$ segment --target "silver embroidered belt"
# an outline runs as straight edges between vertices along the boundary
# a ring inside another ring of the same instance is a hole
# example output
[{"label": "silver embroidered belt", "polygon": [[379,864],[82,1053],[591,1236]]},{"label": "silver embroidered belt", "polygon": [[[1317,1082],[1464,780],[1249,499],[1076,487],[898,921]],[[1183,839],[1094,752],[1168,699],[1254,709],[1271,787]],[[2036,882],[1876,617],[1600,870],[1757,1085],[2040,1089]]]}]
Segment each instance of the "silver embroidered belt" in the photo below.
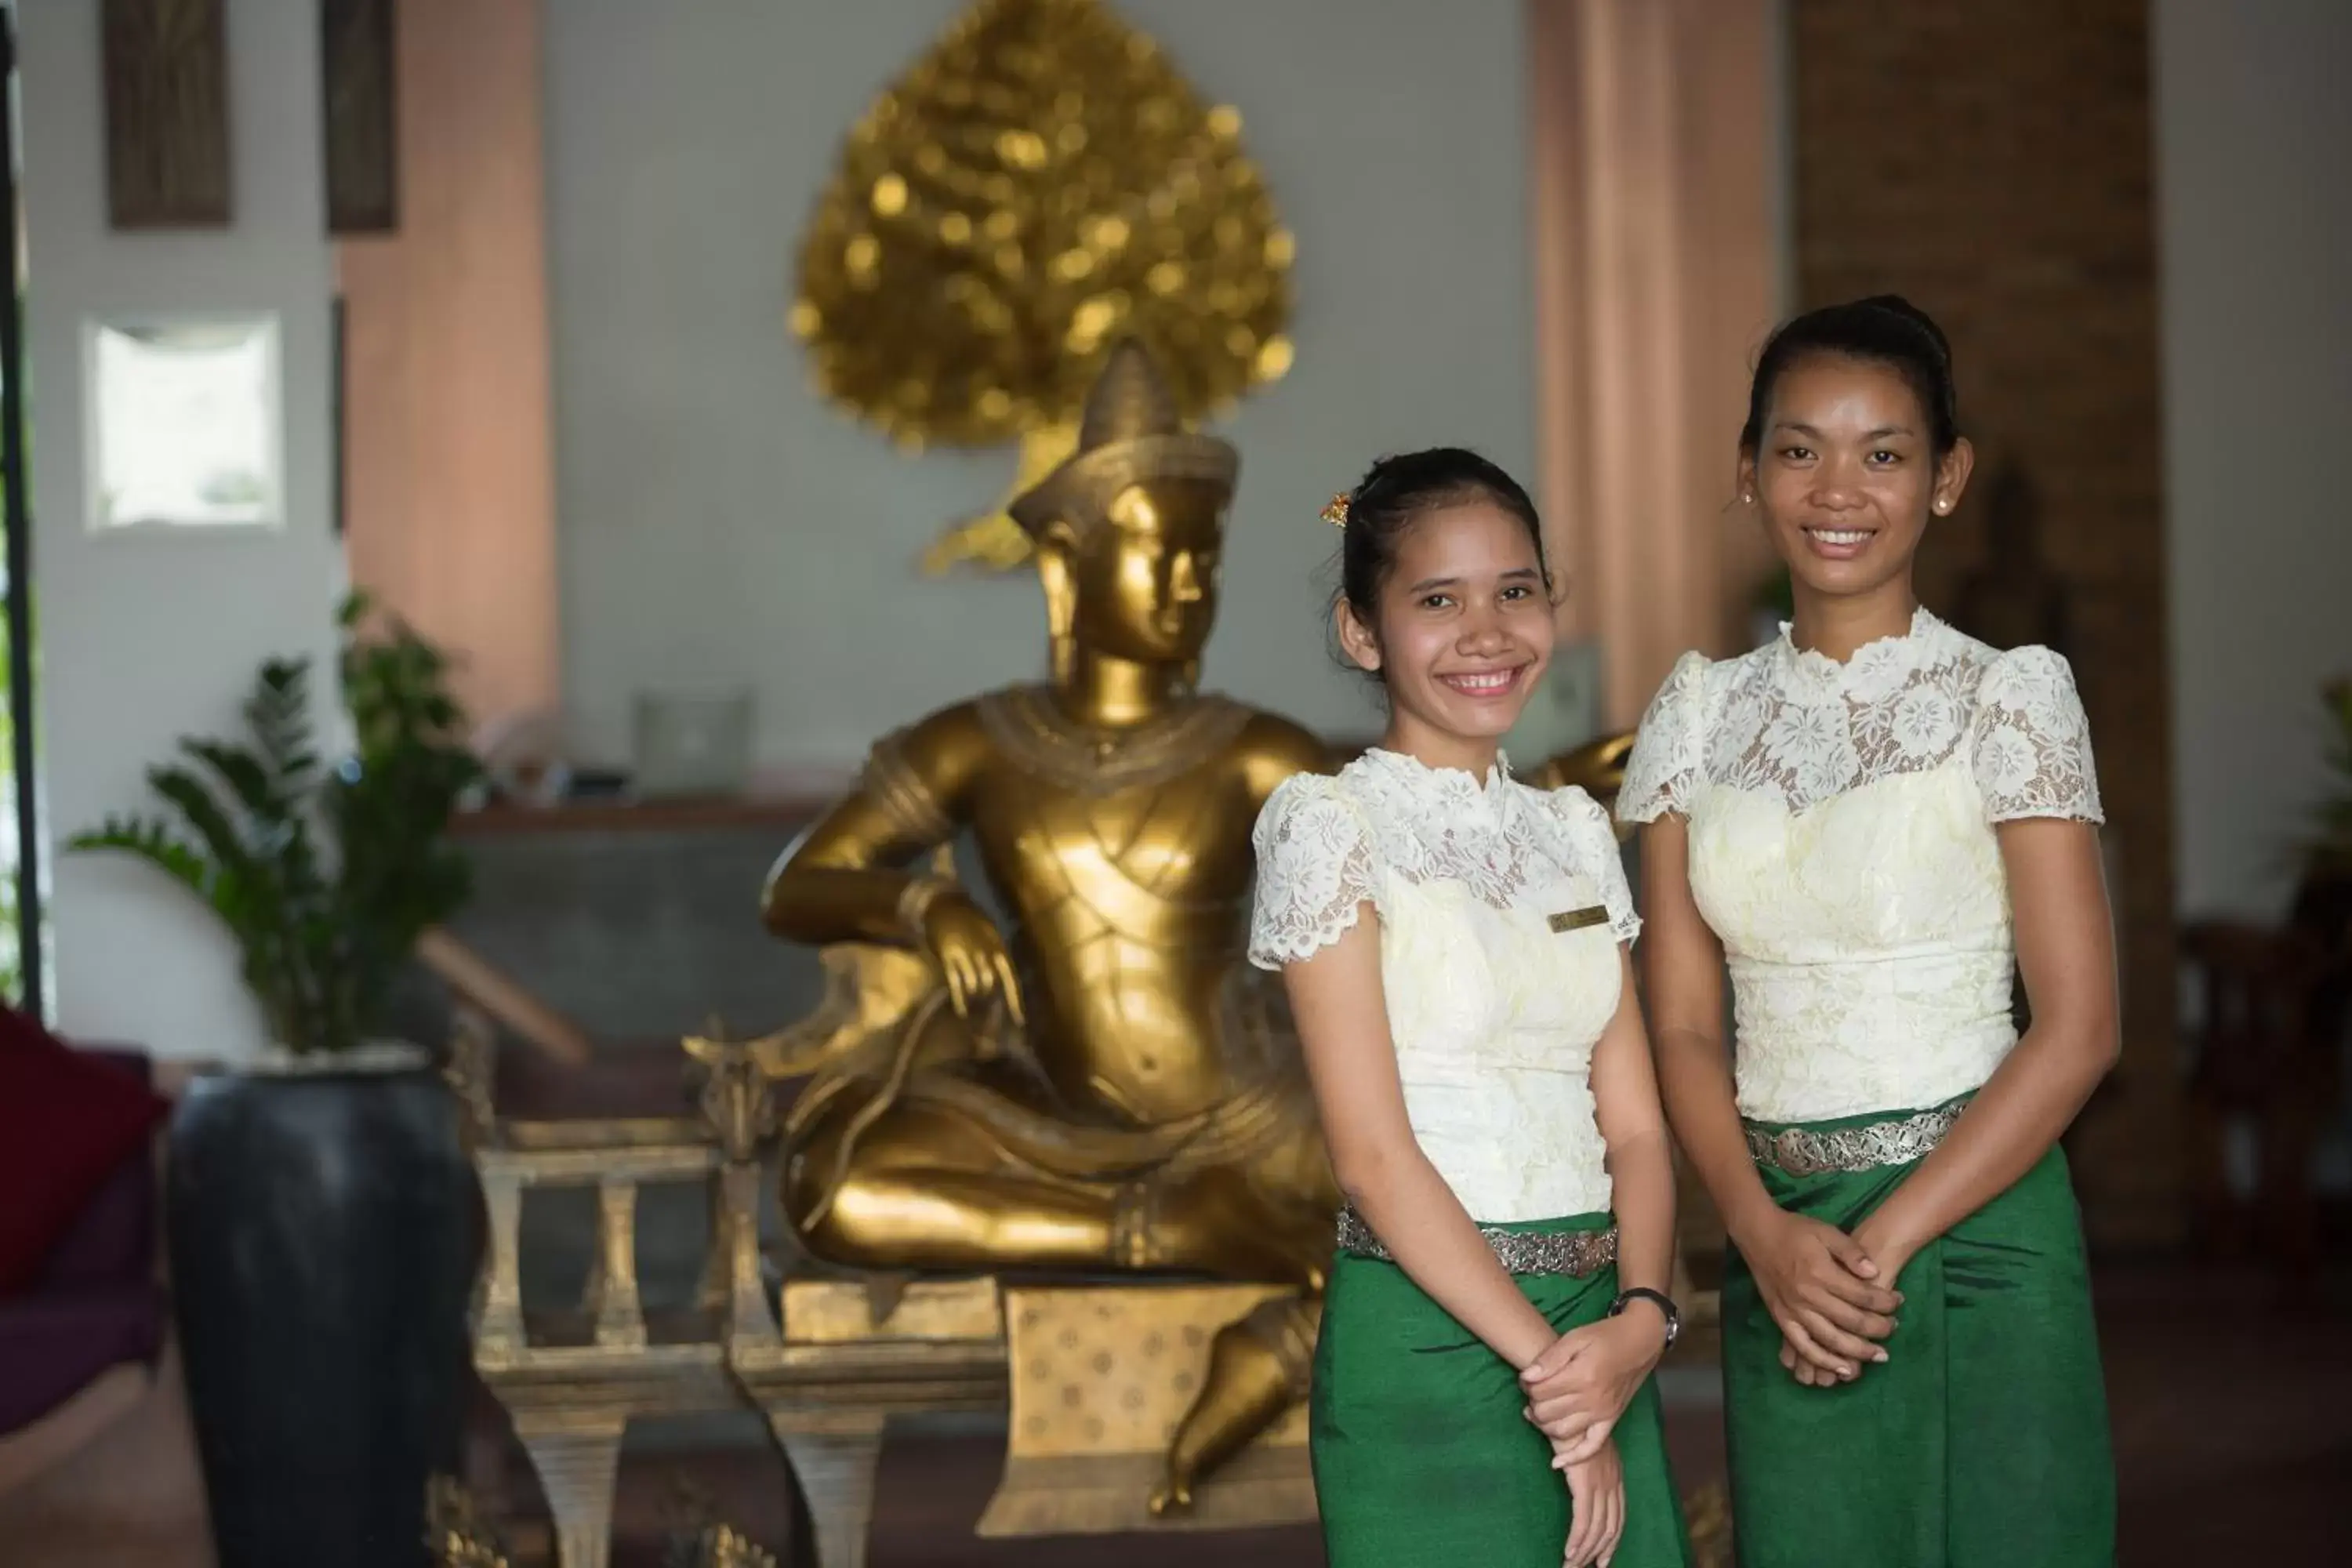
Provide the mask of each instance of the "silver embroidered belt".
[{"label": "silver embroidered belt", "polygon": [[[1617,1255],[1618,1233],[1615,1227],[1585,1231],[1531,1232],[1482,1226],[1479,1232],[1509,1274],[1588,1277],[1614,1263]],[[1394,1262],[1389,1251],[1351,1205],[1339,1211],[1336,1244],[1340,1250],[1381,1261]]]},{"label": "silver embroidered belt", "polygon": [[1747,1130],[1748,1145],[1756,1162],[1798,1176],[1861,1172],[1915,1162],[1930,1152],[1943,1141],[1960,1116],[1963,1106],[1955,1104],[1893,1120],[1827,1131],[1793,1128],[1772,1133],[1752,1127]]}]

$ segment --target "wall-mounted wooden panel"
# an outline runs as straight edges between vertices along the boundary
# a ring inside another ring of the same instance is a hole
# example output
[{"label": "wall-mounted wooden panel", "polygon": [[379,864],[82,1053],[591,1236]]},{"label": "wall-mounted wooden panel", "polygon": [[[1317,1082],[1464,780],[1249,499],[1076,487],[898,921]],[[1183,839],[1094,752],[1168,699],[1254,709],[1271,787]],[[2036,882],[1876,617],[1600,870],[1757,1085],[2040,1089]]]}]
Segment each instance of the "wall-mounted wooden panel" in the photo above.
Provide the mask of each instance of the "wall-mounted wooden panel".
[{"label": "wall-mounted wooden panel", "polygon": [[105,0],[103,15],[103,78],[110,213],[114,227],[128,229],[226,226],[232,217],[225,0]]},{"label": "wall-mounted wooden panel", "polygon": [[321,0],[326,193],[329,230],[335,234],[383,233],[398,228],[399,203],[395,23],[394,0]]}]

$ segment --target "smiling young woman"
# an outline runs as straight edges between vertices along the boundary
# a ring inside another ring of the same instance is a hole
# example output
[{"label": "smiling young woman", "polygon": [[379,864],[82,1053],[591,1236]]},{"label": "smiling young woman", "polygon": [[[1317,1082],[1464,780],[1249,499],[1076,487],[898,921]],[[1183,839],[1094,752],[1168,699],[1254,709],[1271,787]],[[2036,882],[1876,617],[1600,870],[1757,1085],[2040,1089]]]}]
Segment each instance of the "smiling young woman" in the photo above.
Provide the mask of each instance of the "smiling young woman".
[{"label": "smiling young woman", "polygon": [[1347,1196],[1313,1369],[1310,1447],[1331,1568],[1391,1568],[1448,1561],[1504,1568],[1668,1568],[1690,1558],[1668,1471],[1652,1369],[1672,1338],[1673,1171],[1626,952],[1639,928],[1609,821],[1580,789],[1544,794],[1511,779],[1498,750],[1553,652],[1553,601],[1534,504],[1512,478],[1474,453],[1447,447],[1383,459],[1332,511],[1344,529],[1337,630],[1345,658],[1382,681],[1391,713],[1383,742],[1334,777],[1299,776],[1278,787],[1260,817],[1252,960],[1284,973],[1335,1173]]},{"label": "smiling young woman", "polygon": [[[2104,1568],[2114,1561],[2114,1484],[2101,1373],[2076,1210],[2058,1140],[2117,1052],[2115,963],[2095,832],[2101,815],[2085,720],[2064,661],[2039,647],[1996,653],[1917,606],[1911,567],[1923,533],[1959,501],[1973,461],[1958,423],[1949,348],[1935,323],[1901,299],[1879,298],[1814,311],[1783,325],[1760,355],[1738,453],[1742,497],[1790,570],[1795,616],[1775,643],[1720,664],[1686,655],[1646,714],[1620,797],[1621,815],[1643,824],[1648,997],[1659,1075],[1675,1131],[1726,1218],[1733,1245],[1723,1291],[1723,1350],[1735,1534],[1743,1568],[1879,1563],[1933,1568]],[[1721,988],[1727,962],[1737,1005],[1737,1040],[1727,1062]],[[2033,1021],[2021,1039],[2011,1023],[2012,979],[2022,973]]]}]

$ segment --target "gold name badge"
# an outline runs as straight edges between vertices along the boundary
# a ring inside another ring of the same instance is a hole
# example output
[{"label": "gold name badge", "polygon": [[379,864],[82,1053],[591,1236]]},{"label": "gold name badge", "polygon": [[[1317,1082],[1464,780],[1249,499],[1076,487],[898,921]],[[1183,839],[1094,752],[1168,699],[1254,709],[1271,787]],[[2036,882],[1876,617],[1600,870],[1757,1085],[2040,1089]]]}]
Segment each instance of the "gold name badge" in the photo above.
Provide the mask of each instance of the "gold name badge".
[{"label": "gold name badge", "polygon": [[1566,933],[1606,923],[1609,917],[1604,906],[1596,905],[1581,909],[1556,913],[1549,917],[1548,921],[1550,931],[1556,933]]}]

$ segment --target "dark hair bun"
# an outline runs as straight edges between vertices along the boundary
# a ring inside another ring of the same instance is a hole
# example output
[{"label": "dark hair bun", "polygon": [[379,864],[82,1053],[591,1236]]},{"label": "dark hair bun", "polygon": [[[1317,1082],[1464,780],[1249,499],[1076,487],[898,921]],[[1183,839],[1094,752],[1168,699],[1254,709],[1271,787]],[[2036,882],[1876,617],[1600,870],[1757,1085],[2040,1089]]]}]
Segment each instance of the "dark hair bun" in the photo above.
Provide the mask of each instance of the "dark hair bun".
[{"label": "dark hair bun", "polygon": [[1933,449],[1940,458],[1961,439],[1951,349],[1946,334],[1928,314],[1900,295],[1882,294],[1847,303],[1820,308],[1790,319],[1774,331],[1758,359],[1740,440],[1741,450],[1752,453],[1760,446],[1770,399],[1780,378],[1793,365],[1816,358],[1845,358],[1882,365],[1898,372],[1910,385],[1923,408]]},{"label": "dark hair bun", "polygon": [[1489,501],[1524,523],[1542,566],[1544,552],[1538,511],[1526,489],[1502,468],[1475,451],[1447,446],[1386,457],[1376,461],[1347,497],[1341,559],[1341,595],[1361,621],[1372,625],[1380,594],[1392,570],[1404,534],[1429,511],[1477,500]]}]

